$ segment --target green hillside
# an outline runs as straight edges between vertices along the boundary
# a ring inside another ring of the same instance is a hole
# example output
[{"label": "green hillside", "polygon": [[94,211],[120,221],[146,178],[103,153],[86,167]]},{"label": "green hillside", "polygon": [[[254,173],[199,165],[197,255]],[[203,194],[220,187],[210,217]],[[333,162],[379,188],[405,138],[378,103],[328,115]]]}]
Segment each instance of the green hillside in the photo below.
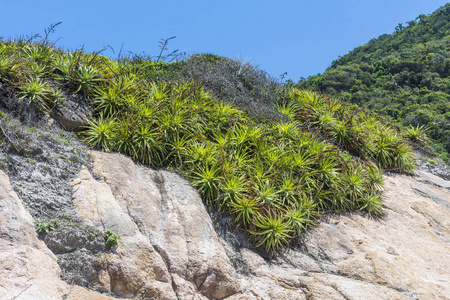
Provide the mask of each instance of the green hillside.
[{"label": "green hillside", "polygon": [[396,122],[416,128],[426,128],[429,136],[434,139],[434,146],[438,153],[448,162],[450,158],[450,20],[450,4],[446,4],[430,15],[420,15],[415,20],[396,26],[394,34],[384,34],[362,46],[356,48],[334,61],[325,73],[310,77],[306,80],[299,82],[299,86],[303,88],[318,90],[369,109],[374,110]]},{"label": "green hillside", "polygon": [[[391,125],[375,114],[322,94],[295,89],[279,84],[262,71],[246,63],[212,55],[194,55],[181,62],[170,63],[156,62],[136,56],[115,60],[100,55],[61,49],[47,41],[12,40],[0,42],[0,84],[14,90],[16,100],[47,114],[66,105],[67,98],[75,94],[91,107],[93,115],[85,129],[78,134],[92,148],[123,153],[138,162],[154,167],[171,169],[186,177],[201,194],[207,206],[233,218],[235,225],[245,231],[253,244],[269,253],[287,245],[313,223],[318,215],[328,212],[362,211],[374,216],[382,214],[381,194],[383,169],[406,174],[415,168],[411,148],[401,127]],[[2,149],[9,155],[22,155],[30,158],[31,162],[38,160],[25,144],[20,146],[3,132]],[[8,124],[8,112],[4,110],[2,124]]]}]

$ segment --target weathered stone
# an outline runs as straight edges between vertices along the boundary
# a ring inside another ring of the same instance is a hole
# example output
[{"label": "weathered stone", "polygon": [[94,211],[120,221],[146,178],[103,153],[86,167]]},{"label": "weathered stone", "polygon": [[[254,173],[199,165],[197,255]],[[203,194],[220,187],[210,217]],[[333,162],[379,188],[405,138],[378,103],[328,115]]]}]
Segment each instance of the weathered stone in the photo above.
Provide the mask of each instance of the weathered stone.
[{"label": "weathered stone", "polygon": [[342,229],[339,225],[323,223],[319,227],[314,230],[314,234],[310,235],[311,239],[306,243],[307,247],[309,253],[315,257],[325,260],[335,261],[345,259],[349,257],[353,252],[353,246],[346,233]]},{"label": "weathered stone", "polygon": [[43,242],[38,239],[36,233],[31,215],[25,210],[20,200],[12,189],[8,177],[4,172],[0,171],[0,299],[61,299],[62,294],[65,294],[68,288],[66,284],[59,279],[60,271],[56,258]]},{"label": "weathered stone", "polygon": [[177,299],[171,287],[171,278],[161,257],[155,250],[147,238],[140,233],[137,227],[128,214],[125,206],[125,212],[116,200],[108,184],[94,180],[88,170],[84,169],[79,173],[79,178],[73,186],[74,191],[73,196],[75,207],[78,215],[86,225],[92,226],[104,231],[110,230],[119,236],[119,246],[105,257],[109,274],[111,290],[122,297],[129,297],[142,296],[142,298],[158,296],[159,299]]},{"label": "weathered stone", "polygon": [[[347,246],[343,249],[349,249],[352,244],[352,252],[347,255],[325,255],[328,260],[337,267],[339,274],[369,282],[376,285],[371,288],[385,287],[402,292],[403,297],[416,297],[422,299],[450,299],[450,228],[450,192],[444,187],[449,183],[427,172],[426,177],[422,173],[417,179],[402,175],[386,177],[385,190],[383,197],[385,208],[385,216],[378,220],[356,214],[349,216],[330,216],[327,221],[320,224],[310,233],[311,240],[306,244],[313,245],[313,255],[318,255],[319,262],[322,260],[319,249],[331,250],[336,249],[338,254],[344,242]],[[327,240],[330,236],[329,229],[331,225],[339,232],[331,231],[342,238],[336,239],[332,238]],[[326,240],[328,244],[325,248],[318,243]],[[395,299],[385,294],[380,299]],[[360,293],[370,295],[365,288]],[[423,183],[425,178],[427,183],[436,182],[432,185]],[[381,290],[373,294],[383,295]],[[343,279],[335,281],[338,286]],[[348,298],[359,299],[359,295]]]},{"label": "weathered stone", "polygon": [[64,105],[60,105],[51,111],[51,116],[59,122],[66,130],[75,131],[79,131],[83,129],[88,125],[87,120],[92,118],[92,112],[89,108],[84,100],[83,100],[81,95],[75,94],[66,98]]},{"label": "weathered stone", "polygon": [[[123,155],[92,152],[94,162],[92,171],[82,170],[72,184],[74,210],[87,228],[91,226],[100,232],[111,230],[119,236],[119,244],[108,251],[101,250],[98,242],[92,243],[85,237],[70,233],[64,239],[57,233],[48,235],[49,246],[56,251],[95,251],[105,265],[88,276],[96,276],[95,281],[105,289],[122,297],[143,299],[333,299],[450,299],[450,199],[449,182],[419,170],[417,178],[400,175],[386,177],[384,197],[385,215],[378,220],[359,214],[328,216],[307,234],[303,247],[307,253],[291,249],[278,254],[269,261],[250,249],[231,246],[217,235],[212,222],[198,194],[187,182],[175,174],[165,171],[158,171],[137,165]],[[20,201],[10,188],[5,175],[0,172],[0,234],[0,299],[4,294],[11,298],[22,292],[18,299],[60,299],[63,294],[68,299],[108,299],[110,298],[77,286],[70,286],[59,279],[60,270],[53,255],[36,236],[31,218],[21,206]],[[228,256],[238,259],[246,273],[236,272]],[[43,264],[47,266],[44,272],[38,268]],[[85,242],[86,249],[80,249]]]},{"label": "weathered stone", "polygon": [[205,296],[218,299],[227,297],[239,291],[235,273],[223,247],[220,243],[212,225],[211,221],[197,192],[184,180],[177,175],[166,171],[156,171],[135,165],[130,159],[118,154],[107,154],[96,152],[91,152],[94,159],[94,173],[100,176],[111,188],[117,202],[132,218],[142,232],[165,261],[168,271],[194,284],[197,291]]},{"label": "weathered stone", "polygon": [[[108,296],[93,292],[86,289],[78,286],[74,286],[66,296],[66,300],[113,300],[118,298],[113,298]],[[128,300],[124,298],[123,298],[120,300]]]}]

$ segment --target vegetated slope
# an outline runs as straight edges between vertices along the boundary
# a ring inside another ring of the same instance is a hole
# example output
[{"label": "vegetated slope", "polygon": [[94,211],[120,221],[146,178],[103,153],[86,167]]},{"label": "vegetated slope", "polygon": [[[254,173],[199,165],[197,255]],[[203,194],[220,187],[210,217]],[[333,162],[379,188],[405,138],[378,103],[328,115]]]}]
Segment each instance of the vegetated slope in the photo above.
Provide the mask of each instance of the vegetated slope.
[{"label": "vegetated slope", "polygon": [[450,158],[450,10],[450,4],[446,4],[430,15],[422,15],[404,25],[399,24],[393,34],[384,34],[375,39],[370,40],[367,44],[356,48],[334,61],[325,73],[314,76],[310,76],[307,80],[299,82],[300,87],[318,90],[345,100],[373,110],[405,125],[410,125],[416,129],[427,128],[428,135],[435,140],[434,145],[438,153],[448,162]]},{"label": "vegetated slope", "polygon": [[[276,84],[262,72],[250,65],[209,55],[196,55],[182,62],[171,63],[153,62],[137,57],[115,60],[95,54],[87,54],[81,51],[69,52],[57,48],[47,41],[33,42],[20,40],[0,42],[0,81],[14,88],[22,100],[47,112],[65,105],[66,97],[75,93],[81,95],[92,107],[94,114],[87,129],[80,133],[86,142],[96,148],[123,153],[142,163],[152,166],[175,169],[189,179],[202,195],[206,205],[234,217],[236,225],[247,231],[254,244],[270,253],[288,244],[310,225],[318,214],[327,211],[341,211],[362,210],[373,215],[383,214],[380,199],[382,184],[382,168],[399,172],[409,172],[414,166],[410,147],[403,138],[401,128],[390,125],[376,115],[321,94],[293,89]],[[219,84],[223,77],[230,78],[223,86]],[[222,77],[213,75],[224,71],[228,73]],[[264,105],[264,109],[257,112],[258,104]],[[3,142],[8,145],[8,138],[4,136]]]}]

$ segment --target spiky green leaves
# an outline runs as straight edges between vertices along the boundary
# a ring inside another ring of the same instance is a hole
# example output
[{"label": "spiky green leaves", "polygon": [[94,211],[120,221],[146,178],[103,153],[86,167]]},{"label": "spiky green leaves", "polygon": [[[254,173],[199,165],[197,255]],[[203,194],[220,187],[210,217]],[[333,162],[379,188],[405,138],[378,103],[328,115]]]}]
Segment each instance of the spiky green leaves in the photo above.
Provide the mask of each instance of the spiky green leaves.
[{"label": "spiky green leaves", "polygon": [[256,230],[252,232],[256,237],[258,241],[257,247],[264,246],[267,253],[272,253],[282,247],[288,244],[292,236],[292,231],[290,222],[284,218],[278,215],[273,215],[269,214],[265,216],[260,216],[256,218],[255,223]]},{"label": "spiky green leaves", "polygon": [[210,206],[212,206],[212,202],[218,198],[219,192],[219,185],[221,181],[220,173],[220,169],[218,165],[206,165],[204,168],[200,168],[192,173],[191,179],[194,186],[197,187],[204,197],[206,203]]},{"label": "spiky green leaves", "polygon": [[403,135],[413,143],[417,143],[418,145],[423,146],[427,145],[430,141],[429,137],[427,136],[426,132],[429,128],[427,126],[423,125],[418,125],[414,127],[410,125],[410,126],[405,129]]},{"label": "spiky green leaves", "polygon": [[107,116],[112,116],[117,113],[122,112],[123,114],[123,109],[127,108],[126,102],[123,95],[126,95],[126,91],[120,81],[118,83],[110,85],[103,89],[97,91],[97,95],[93,100],[94,105],[97,107],[97,110],[102,111],[103,114]]},{"label": "spiky green leaves", "polygon": [[104,119],[102,115],[99,119],[95,120],[88,120],[89,128],[85,132],[86,136],[85,141],[94,147],[102,149],[108,152],[113,141],[115,129],[115,124],[114,120],[110,119]]},{"label": "spiky green leaves", "polygon": [[295,234],[300,235],[307,227],[312,225],[314,224],[312,220],[311,221],[311,217],[310,212],[313,210],[309,209],[306,205],[298,204],[300,205],[293,206],[287,213],[285,217],[287,221],[288,222],[295,233]]},{"label": "spiky green leaves", "polygon": [[[314,126],[320,130],[322,134],[329,138],[342,148],[352,153],[367,159],[373,159],[383,168],[392,170],[402,173],[407,173],[415,166],[411,155],[411,151],[396,130],[378,118],[354,106],[340,102],[335,99],[313,92],[291,89],[288,93],[292,101],[287,104],[290,107],[295,107],[296,114],[294,120],[311,122]],[[411,129],[404,134],[414,139],[419,136],[423,136],[423,131],[418,128],[415,130]]]},{"label": "spiky green leaves", "polygon": [[221,188],[221,201],[222,201],[221,205],[226,207],[233,206],[233,204],[240,203],[244,198],[244,196],[247,191],[247,185],[245,177],[242,175],[239,176],[235,174],[229,174],[225,179]]},{"label": "spiky green leaves", "polygon": [[380,196],[379,194],[370,193],[365,195],[364,196],[361,200],[362,205],[361,203],[360,209],[366,211],[369,215],[374,216],[379,216],[383,214],[382,210],[382,206]]},{"label": "spiky green leaves", "polygon": [[2,49],[0,49],[0,81],[4,81],[6,82],[8,81],[13,82],[19,77],[21,73],[23,74],[24,67],[21,62],[17,57],[6,55],[6,51],[2,51]]},{"label": "spiky green leaves", "polygon": [[295,140],[300,131],[299,130],[299,126],[298,122],[281,122],[274,124],[274,129],[280,134],[282,138],[290,140]]},{"label": "spiky green leaves", "polygon": [[38,78],[39,79],[33,79],[24,83],[20,87],[19,94],[22,99],[26,98],[38,104],[39,107],[44,110],[51,110],[58,102],[64,100],[64,94],[58,89],[54,89],[50,87],[47,83]]},{"label": "spiky green leaves", "polygon": [[39,79],[35,79],[37,80],[32,80],[23,84],[20,89],[20,92],[21,98],[27,98],[32,101],[44,101],[45,98],[50,89],[48,85],[41,80]]},{"label": "spiky green leaves", "polygon": [[249,199],[245,197],[244,197],[240,199],[236,199],[232,204],[231,202],[231,212],[236,216],[235,219],[236,222],[241,223],[245,226],[249,226],[253,223],[255,216],[256,211],[257,213],[258,207],[258,201],[255,199]]},{"label": "spiky green leaves", "polygon": [[157,166],[162,162],[164,150],[160,140],[160,136],[157,131],[136,120],[127,122],[125,121],[118,122],[113,119],[101,117],[94,121],[89,121],[89,128],[85,132],[86,137],[85,141],[95,147],[107,151],[114,150],[124,153],[141,162]]},{"label": "spiky green leaves", "polygon": [[342,179],[345,183],[343,185],[344,191],[350,201],[355,201],[363,196],[365,191],[366,179],[361,169],[354,168],[350,168],[342,174]]},{"label": "spiky green leaves", "polygon": [[77,87],[75,91],[75,93],[81,91],[82,93],[85,97],[89,94],[93,92],[97,82],[101,80],[101,79],[98,75],[98,71],[94,68],[90,66],[85,66],[83,65],[79,67],[79,68],[75,70],[75,73],[72,79],[75,83]]},{"label": "spiky green leaves", "polygon": [[162,162],[163,158],[163,144],[160,140],[160,136],[157,131],[157,130],[145,125],[146,124],[141,123],[136,126],[131,132],[133,133],[132,140],[131,144],[132,144],[130,153],[133,158],[141,161],[146,164],[158,165]]},{"label": "spiky green leaves", "polygon": [[[252,118],[240,108],[216,99],[195,82],[163,82],[159,76],[172,66],[165,63],[155,64],[145,60],[127,59],[116,62],[96,54],[86,54],[80,51],[71,53],[39,46],[31,46],[25,50],[11,44],[0,43],[0,81],[16,83],[21,97],[35,102],[48,111],[64,97],[64,93],[53,86],[62,86],[64,92],[76,92],[84,95],[94,109],[94,116],[84,132],[86,142],[95,148],[123,153],[142,163],[153,166],[174,168],[187,177],[198,190],[208,206],[231,216],[238,227],[248,232],[255,244],[270,253],[287,245],[310,225],[319,212],[362,210],[371,215],[381,215],[382,168],[404,172],[412,168],[411,151],[397,130],[378,118],[353,106],[313,92],[281,89],[278,109],[285,121],[271,121]],[[411,139],[421,140],[421,132],[410,132]],[[274,111],[267,115],[275,115],[280,116]]]}]

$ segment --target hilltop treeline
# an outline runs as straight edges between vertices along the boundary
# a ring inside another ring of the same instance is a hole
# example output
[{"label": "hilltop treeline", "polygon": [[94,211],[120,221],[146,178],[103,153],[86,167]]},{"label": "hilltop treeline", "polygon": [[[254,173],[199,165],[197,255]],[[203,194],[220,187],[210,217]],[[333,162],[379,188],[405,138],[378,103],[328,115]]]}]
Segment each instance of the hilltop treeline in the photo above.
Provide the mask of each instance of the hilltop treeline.
[{"label": "hilltop treeline", "polygon": [[446,4],[430,15],[421,15],[405,24],[398,24],[393,34],[384,34],[362,46],[355,48],[347,54],[333,61],[325,73],[312,76],[299,82],[300,87],[317,90],[372,110],[374,110],[396,122],[419,129],[425,129],[430,137],[434,139],[434,149],[449,162],[450,141],[450,4]]}]

